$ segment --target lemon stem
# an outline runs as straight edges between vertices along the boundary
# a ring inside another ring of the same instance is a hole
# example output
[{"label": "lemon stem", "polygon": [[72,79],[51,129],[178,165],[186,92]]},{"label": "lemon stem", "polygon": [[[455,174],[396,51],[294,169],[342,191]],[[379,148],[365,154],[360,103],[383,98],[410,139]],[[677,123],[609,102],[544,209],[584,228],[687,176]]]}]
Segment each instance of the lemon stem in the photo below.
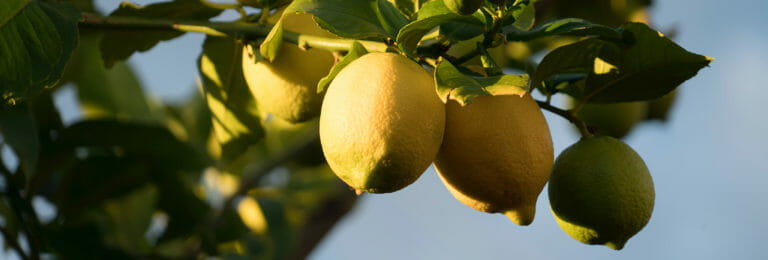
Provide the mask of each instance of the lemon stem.
[{"label": "lemon stem", "polygon": [[565,110],[554,106],[547,102],[536,100],[536,101],[540,107],[564,118],[576,126],[583,138],[590,138],[594,136],[590,133],[585,123],[576,116],[575,115],[573,110]]}]

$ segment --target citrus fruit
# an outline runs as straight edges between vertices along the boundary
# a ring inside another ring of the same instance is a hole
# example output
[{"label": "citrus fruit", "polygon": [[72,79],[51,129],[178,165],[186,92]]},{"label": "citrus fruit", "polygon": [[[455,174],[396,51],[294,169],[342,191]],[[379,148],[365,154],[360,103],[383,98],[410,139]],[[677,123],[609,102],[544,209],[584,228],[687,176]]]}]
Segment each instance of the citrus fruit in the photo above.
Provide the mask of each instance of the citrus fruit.
[{"label": "citrus fruit", "polygon": [[483,96],[463,107],[454,101],[448,102],[446,110],[446,126],[443,143],[434,162],[440,177],[447,188],[457,200],[479,211],[493,213],[502,213],[519,225],[528,225],[533,221],[537,197],[548,180],[554,157],[551,137],[547,123],[539,107],[529,94],[524,96],[507,95],[503,96]]},{"label": "citrus fruit", "polygon": [[320,140],[327,161],[337,176],[359,192],[382,193],[396,191],[414,182],[428,167],[438,151],[443,136],[445,116],[445,108],[436,93],[432,76],[418,64],[401,55],[390,53],[369,53],[353,61],[342,70],[331,83],[324,100],[320,117]]},{"label": "citrus fruit", "polygon": [[581,140],[566,149],[559,155],[554,164],[548,188],[551,209],[560,227],[569,235],[576,240],[586,244],[602,244],[616,250],[622,249],[628,239],[641,230],[650,219],[654,204],[655,193],[651,175],[641,157],[629,146],[617,139],[605,135]]}]

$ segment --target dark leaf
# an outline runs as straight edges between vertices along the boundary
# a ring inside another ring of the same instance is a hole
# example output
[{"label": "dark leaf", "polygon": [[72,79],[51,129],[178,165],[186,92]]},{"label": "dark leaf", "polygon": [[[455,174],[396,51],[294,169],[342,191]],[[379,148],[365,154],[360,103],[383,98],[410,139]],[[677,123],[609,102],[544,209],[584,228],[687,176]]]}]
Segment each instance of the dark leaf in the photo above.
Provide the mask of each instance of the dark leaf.
[{"label": "dark leaf", "polygon": [[178,140],[165,128],[160,126],[107,120],[90,120],[74,124],[63,130],[60,134],[60,141],[63,145],[75,147],[90,147],[118,149],[120,153],[143,155],[148,157],[170,169],[193,171],[201,170],[206,164],[202,157],[192,148]]},{"label": "dark leaf", "polygon": [[[106,66],[111,67],[115,62],[127,59],[135,52],[140,51],[142,52],[150,49],[160,42],[172,39],[182,35],[182,32],[157,31],[153,30],[110,30],[105,33],[100,45],[100,49]],[[177,20],[207,20],[219,14],[221,10],[212,8],[204,4],[199,0],[178,0],[171,2],[165,2],[152,4],[145,6],[140,6],[127,2],[122,2],[118,8],[109,15],[111,16],[123,16],[149,18],[155,18]]]},{"label": "dark leaf", "polygon": [[68,3],[15,0],[4,0],[3,7],[0,11],[0,63],[0,94],[2,98],[3,105],[12,105],[34,95],[39,91],[45,88],[54,86],[61,77],[67,62],[78,41],[78,30],[77,23],[81,16],[79,10],[74,6]]},{"label": "dark leaf", "polygon": [[634,43],[623,49],[620,63],[616,64],[619,73],[598,74],[594,73],[587,78],[585,94],[589,96],[589,102],[600,103],[625,102],[655,99],[663,96],[697,74],[699,70],[707,66],[714,59],[689,52],[643,23],[629,23],[622,28],[631,33]]},{"label": "dark leaf", "polygon": [[0,134],[2,134],[3,142],[9,144],[19,158],[21,163],[21,167],[25,174],[28,181],[35,173],[40,151],[40,143],[38,135],[38,129],[32,114],[29,109],[27,104],[23,104],[5,109],[0,109]]},{"label": "dark leaf", "polygon": [[313,14],[319,25],[332,33],[345,38],[362,39],[384,39],[391,36],[384,27],[379,19],[380,15],[377,11],[378,9],[378,0],[357,0],[353,1],[343,0],[294,0],[285,10],[284,15],[297,12],[305,12]]},{"label": "dark leaf", "polygon": [[572,18],[567,18],[548,22],[528,31],[522,30],[515,24],[505,27],[501,30],[507,34],[507,41],[527,41],[543,37],[559,35],[584,36],[596,36],[603,39],[618,40],[622,40],[622,34],[612,28],[605,26],[591,23],[582,19]]}]

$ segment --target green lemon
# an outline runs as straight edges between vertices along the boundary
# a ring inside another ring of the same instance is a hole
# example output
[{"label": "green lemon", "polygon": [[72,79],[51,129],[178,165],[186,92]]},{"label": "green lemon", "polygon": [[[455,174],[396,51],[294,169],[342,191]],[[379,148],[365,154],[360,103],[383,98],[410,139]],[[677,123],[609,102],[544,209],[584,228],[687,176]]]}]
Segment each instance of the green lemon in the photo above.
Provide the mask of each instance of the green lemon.
[{"label": "green lemon", "polygon": [[577,116],[585,122],[589,126],[597,129],[597,134],[611,136],[617,138],[621,138],[627,135],[635,125],[645,117],[647,104],[646,102],[628,102],[624,103],[598,104],[584,104],[581,109],[577,112]]},{"label": "green lemon", "polygon": [[576,240],[586,244],[602,244],[619,251],[629,239],[643,228],[649,220],[653,210],[655,194],[651,176],[641,157],[629,146],[617,139],[605,135],[581,140],[564,150],[555,160],[548,188],[551,209],[560,227],[569,235]]}]

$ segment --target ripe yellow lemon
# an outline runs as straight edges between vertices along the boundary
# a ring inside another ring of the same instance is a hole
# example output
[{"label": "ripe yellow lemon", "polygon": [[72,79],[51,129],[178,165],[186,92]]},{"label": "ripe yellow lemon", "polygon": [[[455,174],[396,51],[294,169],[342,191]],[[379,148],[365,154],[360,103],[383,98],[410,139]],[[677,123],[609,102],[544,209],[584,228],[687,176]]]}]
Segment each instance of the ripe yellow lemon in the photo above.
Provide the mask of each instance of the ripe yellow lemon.
[{"label": "ripe yellow lemon", "polygon": [[547,123],[540,109],[530,95],[521,96],[485,96],[477,98],[474,102],[463,107],[454,101],[448,102],[446,110],[446,127],[442,146],[434,162],[440,177],[445,185],[457,200],[479,211],[493,213],[502,213],[519,225],[528,225],[533,221],[537,198],[549,177],[554,157],[552,141]]},{"label": "ripe yellow lemon", "polygon": [[331,83],[324,99],[320,117],[320,140],[327,161],[337,176],[359,192],[383,193],[396,191],[414,182],[428,167],[439,149],[443,135],[445,119],[445,107],[437,95],[432,76],[419,65],[404,56],[391,53],[369,53],[355,60],[342,70]]},{"label": "ripe yellow lemon", "polygon": [[[322,102],[322,94],[318,94],[316,90],[318,81],[328,74],[334,63],[333,55],[327,51],[319,49],[302,50],[295,44],[284,42],[275,60],[271,63],[264,59],[254,62],[255,55],[249,52],[249,48],[244,48],[243,63],[243,71],[250,90],[256,99],[261,110],[293,123],[306,121],[319,115],[320,106]],[[297,13],[285,17],[283,23],[284,29],[304,34],[328,37],[334,37],[331,33],[322,30],[314,21],[311,14],[305,13]],[[280,17],[278,13],[272,17]]]},{"label": "ripe yellow lemon", "polygon": [[586,244],[602,244],[616,250],[622,249],[627,240],[641,230],[650,219],[654,204],[655,193],[651,176],[641,157],[629,146],[617,139],[605,135],[581,140],[564,150],[555,161],[548,189],[551,208],[561,228],[574,239]]}]

